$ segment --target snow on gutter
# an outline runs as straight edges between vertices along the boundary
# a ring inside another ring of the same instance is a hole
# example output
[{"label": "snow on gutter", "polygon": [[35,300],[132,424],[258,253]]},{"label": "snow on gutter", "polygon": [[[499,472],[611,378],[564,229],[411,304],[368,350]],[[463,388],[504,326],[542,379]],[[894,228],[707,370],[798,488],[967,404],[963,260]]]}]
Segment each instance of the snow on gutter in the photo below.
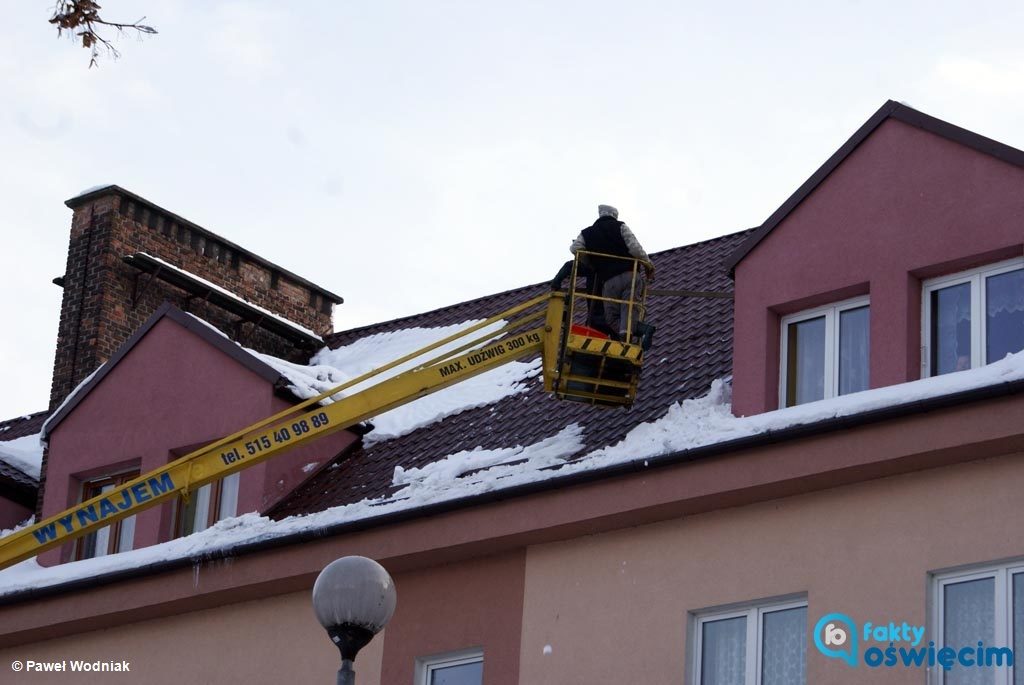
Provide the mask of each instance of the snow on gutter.
[{"label": "snow on gutter", "polygon": [[982,368],[868,391],[748,417],[731,416],[728,383],[716,381],[706,396],[673,404],[662,419],[636,426],[622,441],[569,461],[581,449],[584,427],[572,424],[553,436],[532,445],[496,450],[473,450],[450,455],[416,471],[396,469],[394,484],[403,488],[390,497],[370,499],[276,522],[253,513],[222,521],[201,533],[134,551],[45,568],[32,559],[0,572],[0,605],[140,575],[387,524],[487,502],[497,496],[503,498],[584,482],[813,434],[850,427],[977,400],[1024,392],[1024,351]]}]

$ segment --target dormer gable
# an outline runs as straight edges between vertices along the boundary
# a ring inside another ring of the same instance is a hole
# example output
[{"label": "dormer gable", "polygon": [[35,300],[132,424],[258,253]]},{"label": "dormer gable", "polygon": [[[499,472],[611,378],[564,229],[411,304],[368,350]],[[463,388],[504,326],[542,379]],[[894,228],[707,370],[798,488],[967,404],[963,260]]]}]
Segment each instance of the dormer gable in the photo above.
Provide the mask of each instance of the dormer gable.
[{"label": "dormer gable", "polygon": [[[49,453],[42,513],[46,518],[125,480],[159,467],[195,449],[290,406],[296,400],[285,389],[286,382],[274,368],[197,319],[165,304],[96,373],[82,384],[54,414],[44,427]],[[193,492],[190,498],[147,510],[111,528],[105,535],[93,534],[41,558],[44,564],[147,546],[199,530],[226,516],[266,510],[350,445],[357,437],[349,431],[340,431],[309,446],[298,448],[272,461],[259,464],[216,483],[209,490]]]},{"label": "dormer gable", "polygon": [[[1024,152],[891,101],[885,104],[726,261],[735,278],[734,359],[734,412],[739,415],[761,413],[811,397],[840,395],[845,361],[847,378],[860,375],[852,390],[887,386],[920,378],[931,352],[921,328],[928,312],[921,299],[934,278],[988,265],[1013,264],[1006,261],[1024,256]],[[848,349],[841,349],[840,319],[845,311],[867,307],[859,312],[860,324],[847,330],[856,339]],[[795,350],[801,346],[823,351],[807,357]]]}]

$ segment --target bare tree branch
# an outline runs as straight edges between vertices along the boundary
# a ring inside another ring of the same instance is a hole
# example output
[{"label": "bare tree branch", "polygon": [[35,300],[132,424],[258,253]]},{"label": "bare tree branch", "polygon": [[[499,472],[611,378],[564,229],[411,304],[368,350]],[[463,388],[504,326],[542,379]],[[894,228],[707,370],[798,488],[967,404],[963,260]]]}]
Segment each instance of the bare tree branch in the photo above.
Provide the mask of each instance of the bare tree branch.
[{"label": "bare tree branch", "polygon": [[97,32],[97,27],[109,27],[122,34],[128,31],[136,31],[139,36],[157,34],[156,29],[143,23],[145,16],[132,23],[125,23],[106,21],[98,14],[101,7],[95,0],[57,0],[54,11],[49,23],[56,25],[60,36],[66,31],[73,36],[81,37],[82,46],[91,51],[89,67],[97,66],[101,47],[115,60],[120,54],[109,40]]}]

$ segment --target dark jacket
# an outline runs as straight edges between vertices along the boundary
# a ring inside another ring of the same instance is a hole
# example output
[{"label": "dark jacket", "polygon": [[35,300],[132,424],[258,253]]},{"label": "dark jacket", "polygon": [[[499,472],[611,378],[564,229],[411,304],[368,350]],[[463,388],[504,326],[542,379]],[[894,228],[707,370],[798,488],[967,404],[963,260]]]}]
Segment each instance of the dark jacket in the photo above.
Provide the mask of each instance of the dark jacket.
[{"label": "dark jacket", "polygon": [[[610,216],[602,216],[591,226],[585,229],[581,233],[587,251],[621,256],[631,258],[632,256],[622,234],[623,223]],[[614,276],[632,269],[632,262],[627,259],[615,259],[590,256],[588,260],[600,279],[605,281]]]}]

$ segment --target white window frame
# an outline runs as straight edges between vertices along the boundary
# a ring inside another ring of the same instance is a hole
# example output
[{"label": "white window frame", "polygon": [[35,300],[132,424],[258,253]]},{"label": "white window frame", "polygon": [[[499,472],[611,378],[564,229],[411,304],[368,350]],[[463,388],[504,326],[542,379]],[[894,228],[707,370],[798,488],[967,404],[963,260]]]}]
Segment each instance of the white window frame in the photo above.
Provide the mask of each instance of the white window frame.
[{"label": "white window frame", "polygon": [[[237,516],[239,489],[241,473],[237,472],[204,485],[188,495],[196,499],[196,507],[193,513],[192,534],[208,529],[221,520]],[[176,500],[176,507],[172,534],[176,537],[184,537],[186,525],[186,503],[182,496]],[[211,507],[211,498],[214,506]]]},{"label": "white window frame", "polygon": [[978,368],[985,365],[984,357],[987,344],[987,326],[983,323],[987,319],[985,279],[994,276],[1024,268],[1024,258],[1015,258],[981,267],[927,280],[922,283],[921,314],[922,325],[921,334],[921,377],[926,378],[932,376],[931,361],[931,332],[932,314],[930,304],[931,295],[934,291],[965,283],[971,283],[970,299],[972,315],[971,326],[971,368]]},{"label": "white window frame", "polygon": [[[839,347],[840,341],[839,330],[840,314],[845,311],[870,306],[870,296],[863,296],[803,311],[781,317],[780,324],[779,408],[798,405],[788,405],[786,396],[788,373],[788,327],[792,324],[825,316],[825,356],[824,361],[825,375],[823,400],[837,396],[839,384]],[[870,308],[869,310],[869,327],[870,325]]]},{"label": "white window frame", "polygon": [[469,648],[462,650],[424,657],[416,658],[414,685],[430,685],[432,673],[438,669],[484,661],[484,653],[482,648]]},{"label": "white window frame", "polygon": [[[944,625],[945,621],[944,590],[947,585],[989,578],[994,578],[994,600],[995,604],[994,621],[994,644],[985,647],[1013,646],[1012,580],[1014,575],[1024,573],[1024,561],[1019,560],[1012,563],[993,565],[952,572],[933,574],[931,599],[933,609],[931,638],[935,643],[936,654],[944,645]],[[1014,685],[1014,667],[991,669],[994,675],[993,685]],[[940,665],[931,668],[933,681],[937,685],[943,685],[945,681],[945,672]],[[958,648],[971,645],[953,645]]]},{"label": "white window frame", "polygon": [[744,607],[725,610],[717,610],[703,611],[695,615],[694,625],[693,650],[693,667],[690,681],[691,685],[701,685],[703,627],[705,623],[741,617],[746,617],[746,665],[744,678],[746,685],[761,685],[761,669],[763,633],[763,618],[765,614],[797,608],[806,608],[809,604],[805,598],[797,600],[753,603]]},{"label": "white window frame", "polygon": [[[75,543],[73,559],[78,560],[101,557],[133,550],[136,516],[132,515],[112,523],[93,532],[94,540],[94,548],[92,556],[84,557],[84,547],[89,535],[80,537]],[[138,476],[140,472],[140,467],[135,466],[99,476],[84,479],[80,482],[79,489],[78,504],[121,486]],[[86,498],[87,492],[90,488],[95,488],[97,483],[107,480],[111,481],[109,490],[102,489]],[[118,539],[111,541],[111,535],[116,535]],[[104,551],[96,553],[102,544]]]}]

